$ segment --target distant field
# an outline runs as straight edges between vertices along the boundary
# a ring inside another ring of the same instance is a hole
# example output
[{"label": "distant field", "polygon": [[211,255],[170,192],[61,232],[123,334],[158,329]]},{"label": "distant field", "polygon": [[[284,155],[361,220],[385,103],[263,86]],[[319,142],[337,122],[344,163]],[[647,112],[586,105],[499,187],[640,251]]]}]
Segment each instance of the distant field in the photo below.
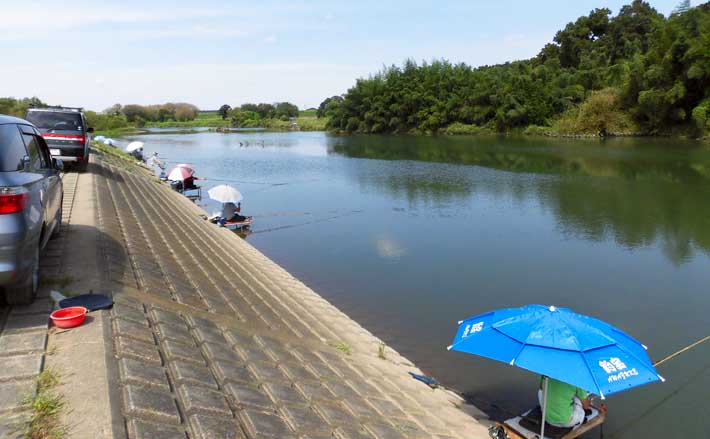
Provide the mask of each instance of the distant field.
[{"label": "distant field", "polygon": [[316,117],[316,114],[317,110],[303,110],[299,111],[299,117]]}]

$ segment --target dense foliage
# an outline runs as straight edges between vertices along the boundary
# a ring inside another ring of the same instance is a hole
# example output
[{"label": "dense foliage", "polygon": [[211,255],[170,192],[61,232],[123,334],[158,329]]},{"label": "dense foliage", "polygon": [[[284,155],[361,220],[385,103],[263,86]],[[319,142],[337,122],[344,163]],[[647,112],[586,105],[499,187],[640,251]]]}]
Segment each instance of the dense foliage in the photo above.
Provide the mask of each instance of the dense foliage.
[{"label": "dense foliage", "polygon": [[279,102],[274,104],[262,103],[256,104],[250,103],[246,103],[229,111],[233,126],[242,127],[251,127],[264,126],[263,123],[272,120],[287,121],[299,115],[299,110],[297,106],[288,102]]},{"label": "dense foliage", "polygon": [[228,116],[230,110],[232,109],[230,105],[226,104],[223,104],[218,110],[219,115],[221,116],[223,120],[226,120]]},{"label": "dense foliage", "polygon": [[136,126],[128,122],[127,118],[123,114],[105,113],[98,113],[90,110],[84,112],[88,126],[93,128],[97,132],[104,132],[124,129]]},{"label": "dense foliage", "polygon": [[321,103],[316,111],[317,117],[325,117],[331,112],[335,110],[341,104],[343,100],[342,96],[336,95],[331,97],[327,98]]},{"label": "dense foliage", "polygon": [[28,108],[38,108],[47,107],[48,105],[36,97],[18,99],[10,97],[0,98],[0,114],[10,115],[17,117],[24,118]]},{"label": "dense foliage", "polygon": [[[341,100],[330,98],[322,104],[319,113],[330,117],[329,128],[337,130],[368,133],[421,131],[436,132],[452,126],[452,131],[466,132],[484,129],[501,132],[532,126],[552,127],[569,132],[640,132],[652,134],[680,131],[696,135],[710,132],[710,2],[693,8],[685,0],[667,19],[644,1],[635,0],[612,18],[610,9],[597,9],[569,24],[532,59],[476,68],[441,60],[420,64],[410,60],[401,67],[392,66],[366,79],[359,79]],[[587,123],[584,114],[595,114],[595,123]]]},{"label": "dense foliage", "polygon": [[138,126],[142,126],[149,122],[182,121],[188,121],[193,120],[197,117],[199,110],[196,106],[188,103],[164,103],[166,104],[150,105],[145,106],[134,104],[123,105],[117,104],[104,111],[104,114],[112,114],[116,115],[123,114],[129,123],[133,123]]}]

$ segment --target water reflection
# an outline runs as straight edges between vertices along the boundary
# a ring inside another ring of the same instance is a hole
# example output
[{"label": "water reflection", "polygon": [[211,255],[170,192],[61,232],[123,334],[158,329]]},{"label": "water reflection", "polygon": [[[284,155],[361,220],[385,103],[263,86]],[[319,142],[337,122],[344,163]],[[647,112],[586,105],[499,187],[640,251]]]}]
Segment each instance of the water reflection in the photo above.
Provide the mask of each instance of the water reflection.
[{"label": "water reflection", "polygon": [[573,142],[519,139],[453,138],[437,138],[394,136],[331,137],[328,147],[330,153],[348,157],[395,161],[436,162],[457,165],[473,165],[516,173],[548,174],[550,178],[519,179],[486,177],[478,179],[473,175],[455,167],[433,169],[408,162],[401,165],[381,167],[371,172],[355,174],[360,184],[388,192],[395,197],[405,199],[415,208],[432,200],[441,203],[474,195],[511,197],[520,204],[535,201],[554,214],[562,234],[599,242],[609,240],[630,249],[660,243],[666,257],[676,265],[691,260],[695,251],[710,252],[710,228],[707,223],[710,213],[710,151],[696,144],[677,141],[672,150],[664,141],[615,140],[604,142]]}]

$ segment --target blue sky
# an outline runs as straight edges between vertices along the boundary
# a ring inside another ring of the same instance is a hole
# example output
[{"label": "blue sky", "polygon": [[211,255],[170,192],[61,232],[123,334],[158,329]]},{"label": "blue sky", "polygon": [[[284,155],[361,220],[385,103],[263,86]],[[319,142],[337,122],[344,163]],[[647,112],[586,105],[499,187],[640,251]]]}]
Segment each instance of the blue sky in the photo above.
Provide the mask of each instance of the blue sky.
[{"label": "blue sky", "polygon": [[[117,102],[146,104],[173,101],[189,101],[204,109],[214,109],[225,103],[291,101],[304,108],[318,105],[327,96],[343,93],[359,78],[410,58],[421,60],[443,58],[476,66],[532,57],[565,24],[597,7],[609,7],[615,14],[626,1],[476,1],[300,1],[217,2],[209,0],[186,2],[157,0],[106,2],[77,0],[63,1],[0,0],[0,96],[37,96],[51,103],[82,106],[99,111]],[[680,0],[651,0],[651,5],[667,16]]]}]

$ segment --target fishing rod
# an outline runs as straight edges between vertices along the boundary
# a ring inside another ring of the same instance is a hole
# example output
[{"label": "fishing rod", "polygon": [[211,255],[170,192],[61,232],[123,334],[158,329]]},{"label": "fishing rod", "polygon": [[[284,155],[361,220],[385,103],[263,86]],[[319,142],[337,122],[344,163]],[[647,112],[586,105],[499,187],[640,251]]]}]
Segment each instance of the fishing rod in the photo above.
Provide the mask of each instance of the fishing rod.
[{"label": "fishing rod", "polygon": [[202,177],[199,179],[204,180],[224,182],[230,182],[248,184],[257,184],[275,186],[280,186],[292,184],[316,182],[320,180],[316,179],[304,180],[299,180],[288,182],[265,182],[251,181],[247,181],[228,179],[213,178],[207,177]]},{"label": "fishing rod", "polygon": [[653,364],[655,368],[656,367],[666,362],[671,359],[676,357],[705,342],[710,339],[710,335],[708,335],[675,352],[658,361]]},{"label": "fishing rod", "polygon": [[252,181],[247,181],[227,179],[222,179],[206,177],[200,177],[200,180],[214,181],[235,183],[248,184],[270,185],[272,186],[285,185],[290,183],[279,182],[279,183],[264,182]]}]

